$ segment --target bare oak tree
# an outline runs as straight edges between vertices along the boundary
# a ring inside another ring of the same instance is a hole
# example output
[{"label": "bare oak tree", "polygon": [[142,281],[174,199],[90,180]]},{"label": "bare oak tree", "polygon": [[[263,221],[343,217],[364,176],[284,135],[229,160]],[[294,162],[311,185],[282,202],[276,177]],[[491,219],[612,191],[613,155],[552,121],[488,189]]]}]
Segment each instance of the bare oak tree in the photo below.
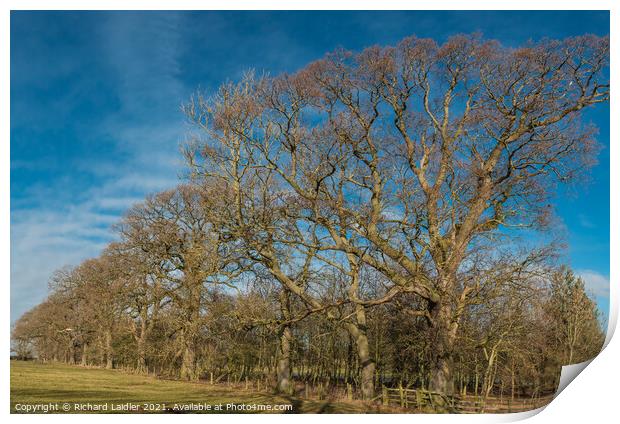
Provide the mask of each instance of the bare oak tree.
[{"label": "bare oak tree", "polygon": [[[459,275],[468,267],[468,255],[495,233],[510,235],[514,228],[545,225],[550,211],[546,203],[555,183],[573,179],[592,162],[596,148],[592,128],[579,124],[580,110],[610,98],[607,74],[609,39],[592,36],[575,37],[561,41],[548,40],[511,49],[475,36],[454,36],[441,46],[431,39],[407,38],[394,47],[372,47],[358,54],[340,50],[291,75],[257,78],[250,74],[240,84],[225,84],[214,97],[195,96],[184,111],[207,135],[187,154],[196,175],[211,178],[235,193],[238,208],[250,197],[239,195],[250,173],[254,181],[264,179],[278,192],[291,222],[305,231],[293,244],[307,252],[341,252],[383,273],[393,283],[383,299],[348,299],[362,306],[386,301],[399,292],[414,292],[426,301],[428,322],[433,334],[431,389],[446,393],[453,392],[453,355],[462,313],[472,290]],[[292,292],[309,300],[295,285],[284,284]],[[281,228],[267,228],[268,237]]]}]

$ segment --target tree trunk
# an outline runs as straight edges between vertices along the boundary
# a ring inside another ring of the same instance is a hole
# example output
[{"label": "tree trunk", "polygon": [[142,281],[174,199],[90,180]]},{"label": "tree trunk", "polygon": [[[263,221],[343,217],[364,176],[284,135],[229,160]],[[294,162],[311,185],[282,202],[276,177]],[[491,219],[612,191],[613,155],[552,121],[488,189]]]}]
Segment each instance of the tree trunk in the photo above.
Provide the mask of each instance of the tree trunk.
[{"label": "tree trunk", "polygon": [[430,310],[432,323],[430,327],[430,354],[431,358],[430,365],[430,375],[429,390],[449,395],[454,394],[454,370],[453,353],[454,345],[458,323],[453,320],[451,308],[447,305],[443,303],[436,303],[431,305]]},{"label": "tree trunk", "polygon": [[181,379],[190,380],[190,381],[197,380],[197,376],[195,364],[195,354],[193,346],[189,343],[186,342],[183,353],[181,369],[180,374]]},{"label": "tree trunk", "polygon": [[181,334],[182,340],[182,359],[180,373],[180,378],[186,380],[192,381],[197,379],[196,366],[195,346],[192,328],[192,322],[186,322]]},{"label": "tree trunk", "polygon": [[106,365],[106,369],[112,369],[113,367],[113,360],[112,339],[112,334],[110,330],[105,331],[105,349]]},{"label": "tree trunk", "polygon": [[189,289],[189,302],[187,306],[187,312],[188,314],[183,326],[183,352],[181,369],[180,374],[181,378],[192,381],[198,380],[199,374],[196,365],[196,357],[197,335],[199,331],[200,321],[200,313],[202,290],[202,282],[197,278],[192,266],[187,267],[188,278],[187,282]]},{"label": "tree trunk", "polygon": [[[291,367],[290,360],[292,333],[289,323],[280,324],[278,331],[279,343],[278,347],[277,376],[276,390],[280,393],[290,394],[292,386],[291,381]],[[289,294],[286,290],[282,289],[279,296],[282,320],[286,322],[290,319],[290,303]]]},{"label": "tree trunk", "polygon": [[84,343],[82,347],[81,365],[83,366],[87,366],[88,364],[88,355],[87,357],[88,349],[88,344]]},{"label": "tree trunk", "polygon": [[76,345],[75,341],[72,340],[69,349],[69,354],[68,363],[72,365],[75,364],[76,360],[75,358],[76,356]]},{"label": "tree trunk", "polygon": [[137,363],[137,370],[139,373],[143,373],[147,371],[146,360],[145,341],[143,335],[141,335],[138,341],[137,352],[138,356]]},{"label": "tree trunk", "polygon": [[148,309],[144,308],[141,312],[141,320],[140,333],[138,338],[137,336],[137,371],[140,373],[148,373],[146,362],[146,343],[149,331],[151,327],[151,323],[147,324],[148,318]]},{"label": "tree trunk", "polygon": [[495,375],[494,374],[493,369],[495,365],[495,361],[497,356],[497,346],[493,346],[487,360],[487,367],[485,372],[484,387],[484,396],[485,398],[489,396],[493,388]]},{"label": "tree trunk", "polygon": [[373,399],[375,393],[374,382],[375,364],[370,354],[367,333],[365,306],[357,304],[356,306],[355,323],[348,323],[347,328],[349,332],[355,341],[359,361],[361,369],[361,384],[362,398],[365,400]]},{"label": "tree trunk", "polygon": [[277,391],[280,393],[290,394],[291,386],[290,352],[290,348],[292,333],[289,325],[284,325],[280,327],[279,336],[279,344],[277,368]]}]

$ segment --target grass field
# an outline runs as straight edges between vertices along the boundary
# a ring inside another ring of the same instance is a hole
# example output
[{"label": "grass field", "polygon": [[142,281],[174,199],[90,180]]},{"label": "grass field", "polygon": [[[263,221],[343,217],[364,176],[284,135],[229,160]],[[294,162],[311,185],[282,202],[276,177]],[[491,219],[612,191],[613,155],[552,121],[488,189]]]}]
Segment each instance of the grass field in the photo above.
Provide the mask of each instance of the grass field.
[{"label": "grass field", "polygon": [[[275,395],[267,391],[259,392],[208,384],[163,380],[152,377],[128,374],[118,371],[65,365],[18,361],[11,361],[11,413],[29,412],[40,413],[158,413],[230,413],[253,412],[322,413],[345,413],[390,412],[394,411],[379,411],[375,405],[369,406],[359,402],[313,401]],[[286,410],[273,411],[274,405],[285,405]]]}]

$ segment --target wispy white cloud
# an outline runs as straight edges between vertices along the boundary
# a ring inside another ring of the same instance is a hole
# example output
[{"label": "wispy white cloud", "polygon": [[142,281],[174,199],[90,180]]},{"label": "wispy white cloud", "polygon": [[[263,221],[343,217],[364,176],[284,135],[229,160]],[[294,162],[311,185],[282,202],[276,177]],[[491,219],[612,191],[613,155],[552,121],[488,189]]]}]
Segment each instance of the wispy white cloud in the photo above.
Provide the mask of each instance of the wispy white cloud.
[{"label": "wispy white cloud", "polygon": [[[142,200],[146,194],[174,187],[178,182],[177,176],[178,170],[158,168],[156,163],[149,167],[137,169],[133,160],[118,167],[116,176],[75,196],[61,186],[51,187],[47,190],[33,192],[23,201],[35,203],[37,207],[23,208],[13,207],[11,218],[11,291],[12,319],[15,319],[29,308],[41,301],[46,296],[48,279],[54,270],[66,265],[75,265],[86,258],[96,256],[114,236],[110,228],[130,206]],[[58,199],[49,197],[51,193],[56,193]]]},{"label": "wispy white cloud", "polygon": [[42,300],[46,294],[48,280],[53,271],[67,264],[76,264],[83,259],[96,255],[103,247],[111,235],[107,229],[115,217],[93,212],[79,206],[56,211],[32,210],[13,211],[12,215],[11,232],[11,295],[12,319],[16,318],[27,309]]},{"label": "wispy white cloud", "polygon": [[578,270],[576,273],[584,280],[587,290],[593,295],[597,297],[602,297],[606,298],[609,297],[610,282],[609,277],[602,274],[596,271],[592,270],[585,269],[583,270]]}]

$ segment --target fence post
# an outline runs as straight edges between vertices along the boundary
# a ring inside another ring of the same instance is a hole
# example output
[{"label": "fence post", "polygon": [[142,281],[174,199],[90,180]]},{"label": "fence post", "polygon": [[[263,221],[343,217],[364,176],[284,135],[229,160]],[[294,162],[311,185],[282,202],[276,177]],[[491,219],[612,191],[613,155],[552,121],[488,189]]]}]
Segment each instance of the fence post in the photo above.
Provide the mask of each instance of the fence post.
[{"label": "fence post", "polygon": [[245,379],[245,390],[247,391],[249,388],[248,382],[248,378],[246,374]]},{"label": "fence post", "polygon": [[399,387],[400,403],[401,407],[404,407],[404,396],[402,384],[403,383],[399,383]]},{"label": "fence post", "polygon": [[347,399],[349,400],[353,400],[352,387],[350,383],[347,383]]},{"label": "fence post", "polygon": [[430,392],[427,392],[430,405],[433,411],[435,411],[435,405],[433,393],[429,391]]},{"label": "fence post", "polygon": [[213,372],[210,372],[210,384],[213,385],[214,383]]},{"label": "fence post", "polygon": [[382,389],[382,402],[384,406],[387,406],[389,403],[389,401],[387,389],[383,384]]}]

